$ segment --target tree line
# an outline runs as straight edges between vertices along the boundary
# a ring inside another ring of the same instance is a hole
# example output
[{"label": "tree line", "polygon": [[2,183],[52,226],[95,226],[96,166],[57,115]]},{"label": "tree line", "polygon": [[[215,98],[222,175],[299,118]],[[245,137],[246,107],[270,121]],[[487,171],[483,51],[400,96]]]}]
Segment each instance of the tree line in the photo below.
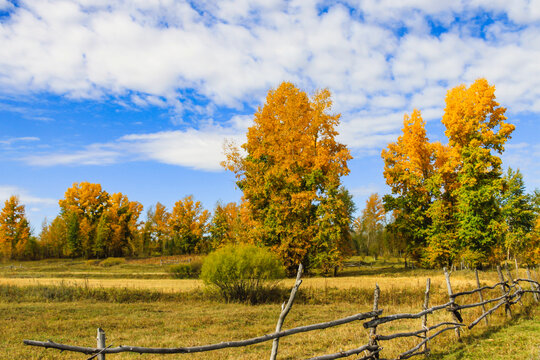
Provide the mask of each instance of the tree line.
[{"label": "tree line", "polygon": [[530,263],[540,262],[540,191],[526,195],[521,173],[510,169],[504,175],[500,156],[515,127],[506,121],[505,109],[495,101],[494,88],[481,78],[469,87],[460,86],[448,91],[442,123],[446,128],[447,144],[429,141],[420,111],[416,110],[404,117],[403,134],[382,151],[385,179],[392,192],[382,197],[372,193],[358,218],[354,219],[355,206],[350,193],[342,186],[341,178],[349,173],[348,162],[352,157],[348,148],[336,140],[340,116],[330,112],[332,104],[330,92],[324,89],[310,96],[287,81],[268,93],[265,104],[258,109],[247,135],[247,142],[239,146],[228,142],[225,147],[226,160],[221,165],[236,175],[238,188],[244,193],[240,203],[217,204],[211,213],[190,195],[178,201],[170,211],[159,203],[147,210],[145,221],[139,220],[144,206],[121,193],[109,194],[98,184],[83,182],[73,184],[59,202],[61,212],[49,223],[44,223],[39,236],[33,237],[22,206],[15,195],[7,200],[0,215],[0,251],[3,258],[28,259],[48,257],[99,258],[114,256],[143,256],[206,253],[230,243],[245,243],[266,246],[276,253],[291,272],[301,261],[307,268],[318,267],[329,273],[347,256],[355,254],[402,256],[418,265],[437,266],[462,261],[475,265],[517,256]]}]

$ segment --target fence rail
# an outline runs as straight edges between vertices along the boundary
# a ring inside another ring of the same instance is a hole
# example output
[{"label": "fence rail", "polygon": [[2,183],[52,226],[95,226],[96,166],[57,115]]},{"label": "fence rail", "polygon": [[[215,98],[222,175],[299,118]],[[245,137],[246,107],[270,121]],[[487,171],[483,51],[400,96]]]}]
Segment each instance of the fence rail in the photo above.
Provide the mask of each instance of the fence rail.
[{"label": "fence rail", "polygon": [[[499,265],[497,269],[500,281],[490,286],[480,286],[478,271],[475,271],[477,288],[471,290],[454,293],[451,286],[450,275],[447,270],[443,269],[445,276],[449,299],[447,303],[428,307],[429,303],[431,280],[427,279],[425,295],[422,311],[415,313],[405,313],[382,316],[383,310],[379,309],[379,302],[380,290],[377,284],[374,293],[373,311],[361,313],[332,321],[302,326],[286,330],[280,330],[293,304],[298,289],[302,282],[301,278],[303,269],[300,264],[295,284],[292,289],[288,302],[284,303],[277,323],[275,332],[268,334],[244,340],[231,341],[199,346],[167,348],[128,346],[123,345],[115,347],[105,345],[105,334],[102,329],[98,329],[97,347],[85,347],[61,344],[51,341],[22,340],[27,345],[82,353],[90,356],[88,360],[96,358],[104,360],[106,355],[127,352],[143,354],[171,354],[203,352],[235,347],[242,347],[273,340],[270,359],[275,360],[278,352],[278,342],[280,338],[306,332],[329,328],[357,321],[363,321],[363,327],[369,330],[368,343],[359,347],[337,353],[313,357],[308,360],[326,360],[342,358],[364,353],[360,360],[379,359],[383,349],[381,342],[399,338],[405,338],[412,337],[422,339],[416,345],[398,355],[396,359],[406,359],[416,356],[430,354],[429,341],[447,331],[454,330],[459,342],[461,334],[460,330],[465,327],[471,329],[484,319],[488,325],[487,317],[503,306],[508,317],[512,316],[511,306],[520,302],[524,294],[532,294],[533,298],[537,304],[540,300],[540,283],[532,278],[527,267],[527,278],[519,278],[513,279],[507,267],[506,270],[508,279],[505,280]],[[422,317],[422,328],[418,330],[384,335],[377,333],[377,327],[382,324],[407,319],[418,319]],[[451,313],[453,321],[445,321],[427,326],[428,315],[440,310],[445,310]],[[468,325],[463,322],[461,311],[482,306],[482,314]],[[461,305],[456,302],[460,297],[471,295],[479,293],[479,302]],[[483,291],[495,289],[500,286],[501,295],[491,299],[484,299]],[[524,290],[521,285],[530,284],[530,290]],[[493,307],[486,311],[486,305],[496,303]]]}]

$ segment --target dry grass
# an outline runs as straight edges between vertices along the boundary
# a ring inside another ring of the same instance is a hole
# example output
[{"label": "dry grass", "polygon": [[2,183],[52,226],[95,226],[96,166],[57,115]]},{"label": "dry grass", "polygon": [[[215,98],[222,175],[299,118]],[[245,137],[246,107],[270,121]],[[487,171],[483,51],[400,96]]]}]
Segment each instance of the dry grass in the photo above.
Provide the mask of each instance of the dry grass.
[{"label": "dry grass", "polygon": [[[47,340],[84,346],[94,346],[96,327],[102,327],[107,332],[107,344],[169,347],[199,345],[252,337],[273,331],[280,309],[279,303],[254,306],[221,303],[208,298],[183,296],[200,290],[203,284],[197,280],[153,279],[66,279],[50,277],[24,279],[5,276],[0,279],[0,284],[30,285],[45,284],[70,285],[120,289],[127,288],[180,294],[156,298],[160,301],[111,303],[90,298],[86,300],[63,302],[29,301],[22,303],[0,301],[0,333],[4,337],[0,358],[17,360],[28,359],[83,359],[85,355],[24,346],[22,339]],[[347,273],[365,272],[359,276],[346,276],[335,278],[305,278],[299,296],[283,327],[288,328],[331,320],[370,310],[374,285],[378,283],[381,289],[380,307],[384,309],[384,314],[420,311],[427,277],[433,279],[431,304],[446,302],[448,298],[444,277],[440,271],[349,268]],[[456,344],[452,330],[431,342],[430,346],[434,350],[433,359],[537,359],[540,354],[540,309],[528,296],[524,306],[514,306],[515,318],[509,322],[500,308],[492,318],[488,329],[483,322],[470,331],[465,330],[463,344]],[[354,348],[367,343],[368,333],[358,322],[335,328],[292,336],[281,340],[279,357],[283,359],[299,359]],[[268,357],[271,346],[269,342],[244,348],[221,350],[209,353],[182,355],[138,355],[130,354],[108,355],[107,359],[258,359]],[[388,323],[378,328],[378,332],[383,334],[420,329],[420,319]],[[383,344],[385,357],[392,357],[417,343],[419,339],[397,339]],[[452,274],[452,282],[455,292],[475,287],[474,272],[459,271]],[[428,324],[451,320],[451,315],[444,310],[428,317]],[[481,282],[491,284],[497,281],[497,273],[490,271],[481,273]],[[480,308],[464,311],[464,319],[467,323],[480,314]],[[153,269],[151,264],[129,264],[140,270]],[[476,296],[460,299],[460,304],[478,301]],[[282,287],[291,287],[293,280],[283,280]],[[484,295],[499,296],[498,289]]]}]

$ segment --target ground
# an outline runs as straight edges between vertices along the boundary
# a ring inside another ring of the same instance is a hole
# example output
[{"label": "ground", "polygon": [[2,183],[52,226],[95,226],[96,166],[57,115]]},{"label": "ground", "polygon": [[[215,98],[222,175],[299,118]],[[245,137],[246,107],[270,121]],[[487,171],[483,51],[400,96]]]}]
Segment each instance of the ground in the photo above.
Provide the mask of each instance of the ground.
[{"label": "ground", "polygon": [[[101,327],[106,331],[107,344],[167,347],[199,345],[248,338],[273,332],[280,310],[280,302],[285,299],[293,279],[284,280],[280,285],[282,289],[274,302],[254,306],[220,301],[217,294],[209,290],[198,280],[170,279],[167,267],[154,260],[131,260],[125,264],[104,268],[83,260],[62,260],[0,264],[0,332],[5,340],[0,359],[83,359],[85,355],[25,346],[22,339],[45,340],[83,346],[95,346],[96,328]],[[338,278],[306,277],[297,300],[285,322],[284,329],[332,320],[371,310],[374,285],[378,283],[381,289],[380,307],[388,314],[420,311],[423,302],[426,278],[432,278],[431,304],[440,304],[448,301],[444,278],[440,270],[410,270],[391,260],[368,266],[346,268]],[[432,359],[540,359],[540,307],[528,296],[523,305],[514,306],[514,319],[507,319],[502,309],[491,316],[489,328],[483,322],[473,329],[464,331],[462,343],[457,342],[452,330],[431,342]],[[340,327],[286,337],[280,341],[279,359],[300,359],[355,348],[367,342],[369,333],[357,321]],[[243,348],[227,349],[206,353],[179,355],[148,355],[128,354],[108,355],[106,359],[257,359],[269,357],[271,346],[269,342]],[[421,329],[420,318],[386,324],[378,327],[378,333],[384,334]],[[450,274],[455,292],[475,287],[474,273],[464,269]],[[393,357],[417,343],[418,339],[407,338],[384,342],[384,357]],[[428,324],[451,320],[451,315],[444,310],[428,316]],[[495,271],[487,271],[480,274],[482,283],[494,283],[497,279]],[[480,314],[479,308],[462,312],[467,323]],[[478,298],[468,297],[463,302],[475,302]],[[522,268],[520,277],[526,276]]]}]

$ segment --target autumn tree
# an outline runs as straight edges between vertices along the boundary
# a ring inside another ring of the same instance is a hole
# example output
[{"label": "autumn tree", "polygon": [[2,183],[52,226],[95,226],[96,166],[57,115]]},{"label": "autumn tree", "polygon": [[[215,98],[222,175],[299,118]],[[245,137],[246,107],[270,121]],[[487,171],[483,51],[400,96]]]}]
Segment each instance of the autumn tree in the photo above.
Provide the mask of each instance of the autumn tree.
[{"label": "autumn tree", "polygon": [[486,259],[499,241],[505,229],[497,199],[503,188],[503,184],[500,155],[504,150],[504,145],[516,127],[506,122],[505,110],[495,99],[495,87],[488,84],[485,79],[478,79],[469,87],[462,85],[454,88],[447,93],[446,104],[442,121],[446,128],[445,133],[449,140],[449,144],[459,156],[460,164],[457,178],[460,186],[456,189],[456,207],[457,233],[462,258],[474,265]]},{"label": "autumn tree", "polygon": [[67,231],[66,227],[66,223],[61,216],[55,217],[51,223],[44,222],[39,238],[40,243],[42,248],[44,257],[49,258],[61,258],[67,255],[66,252],[66,235]]},{"label": "autumn tree", "polygon": [[214,250],[225,245],[234,244],[239,241],[239,228],[241,225],[240,212],[240,208],[235,202],[228,203],[224,205],[218,202],[213,212],[213,215],[209,227],[209,231],[212,245],[211,246]]},{"label": "autumn tree", "polygon": [[[328,233],[330,227],[340,227],[331,221],[331,208],[321,209],[324,203],[337,205],[338,201],[329,200],[332,196],[337,197],[341,177],[349,173],[347,162],[351,156],[346,146],[336,141],[337,131],[340,115],[329,113],[332,103],[329,90],[321,90],[311,97],[290,83],[284,82],[277,89],[269,91],[264,105],[254,114],[254,123],[248,130],[246,143],[241,146],[246,155],[230,143],[226,149],[226,161],[222,164],[237,175],[237,186],[242,190],[253,219],[257,222],[262,243],[272,248],[281,258],[289,269],[293,269],[300,261],[309,267],[309,260],[314,258],[318,251],[333,252],[339,255],[340,249],[335,237],[321,236],[320,229]],[[326,220],[330,223],[321,227]]]},{"label": "autumn tree", "polygon": [[94,256],[94,249],[95,231],[101,216],[105,210],[109,205],[109,194],[103,190],[100,184],[95,184],[87,182],[75,183],[69,188],[65,191],[64,199],[59,200],[61,214],[65,221],[67,226],[67,243],[69,250],[69,255],[73,257],[82,256],[88,258]]},{"label": "autumn tree", "polygon": [[355,220],[353,225],[356,235],[358,250],[368,255],[372,255],[376,258],[382,251],[383,236],[385,217],[384,205],[381,198],[377,193],[372,193],[366,201],[365,207],[362,211],[360,216]]},{"label": "autumn tree", "polygon": [[4,206],[0,214],[0,255],[5,259],[30,259],[33,257],[31,245],[31,237],[29,224],[26,218],[24,205],[20,204],[18,196],[12,196],[4,202]]},{"label": "autumn tree", "polygon": [[407,245],[407,253],[414,261],[419,261],[423,255],[423,251],[427,244],[427,230],[431,224],[431,220],[427,212],[433,200],[432,195],[433,190],[430,181],[435,173],[434,162],[434,145],[429,142],[425,128],[425,122],[422,118],[420,111],[415,109],[410,116],[405,114],[403,124],[402,134],[395,143],[390,143],[387,148],[382,151],[382,155],[385,165],[383,174],[392,191],[392,195],[385,195],[384,202],[386,211],[395,211],[393,225],[394,231],[400,234],[404,238]]},{"label": "autumn tree", "polygon": [[200,201],[194,201],[192,196],[188,196],[176,202],[168,219],[168,224],[171,237],[169,246],[167,247],[171,254],[184,254],[206,252],[208,248],[205,237],[207,231],[209,216],[209,212],[204,209]]},{"label": "autumn tree", "polygon": [[424,259],[431,265],[447,265],[459,258],[474,265],[487,260],[493,250],[502,239],[505,227],[498,198],[503,188],[500,154],[504,151],[504,145],[515,127],[506,122],[505,111],[495,100],[494,87],[489,85],[485,79],[479,79],[468,88],[462,85],[448,91],[442,122],[445,126],[448,145],[429,142],[425,130],[425,123],[416,109],[411,116],[405,116],[403,134],[396,143],[389,144],[382,154],[385,164],[384,175],[393,195],[384,197],[386,209],[396,211],[395,229],[406,236],[409,252],[418,260]]},{"label": "autumn tree", "polygon": [[171,237],[169,226],[169,220],[170,214],[164,205],[158,202],[154,208],[148,209],[147,218],[143,230],[143,237],[146,238],[149,243],[150,252],[154,254],[166,254],[166,247]]}]

